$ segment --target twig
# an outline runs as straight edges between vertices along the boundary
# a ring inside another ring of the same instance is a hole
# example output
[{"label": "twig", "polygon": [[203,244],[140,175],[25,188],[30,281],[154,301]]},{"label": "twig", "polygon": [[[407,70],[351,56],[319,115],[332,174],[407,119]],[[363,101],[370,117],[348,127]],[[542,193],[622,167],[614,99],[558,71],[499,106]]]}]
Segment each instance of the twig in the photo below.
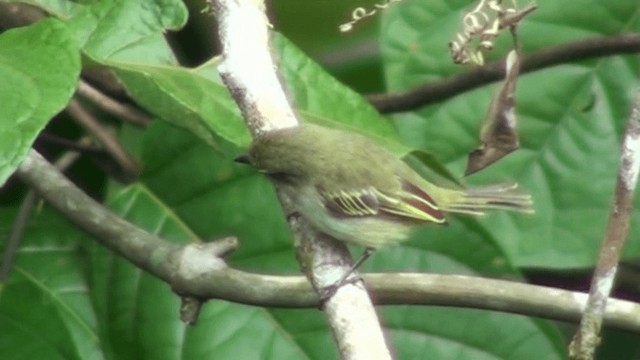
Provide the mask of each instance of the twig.
[{"label": "twig", "polygon": [[22,4],[17,3],[13,4],[4,2],[0,2],[0,28],[6,29],[11,28],[25,26],[29,25],[45,17],[46,13],[42,10],[32,5]]},{"label": "twig", "polygon": [[38,139],[46,143],[60,146],[72,151],[89,154],[105,153],[102,147],[91,143],[92,142],[80,142],[69,139],[45,132],[39,133]]},{"label": "twig", "polygon": [[[504,60],[500,60],[469,71],[451,76],[443,80],[423,85],[410,90],[391,94],[384,94],[368,95],[368,99],[380,112],[385,113],[408,111],[447,99],[463,92],[503,79],[505,75],[505,67]],[[521,74],[527,73],[548,67],[574,61],[620,54],[636,53],[640,51],[640,35],[623,35],[614,37],[603,37],[592,38],[556,46],[524,56],[522,60]]]},{"label": "twig", "polygon": [[145,127],[149,126],[151,122],[150,116],[135,107],[115,100],[81,79],[78,84],[78,94],[90,100],[95,104],[106,112],[131,123],[138,126]]},{"label": "twig", "polygon": [[135,179],[140,173],[140,166],[135,159],[133,159],[117,140],[110,134],[103,127],[99,122],[77,99],[73,98],[68,105],[67,110],[72,117],[90,133],[104,146],[106,151],[111,155],[124,171],[128,178]]},{"label": "twig", "polygon": [[[217,16],[224,60],[219,66],[220,74],[242,112],[246,123],[254,136],[276,129],[297,126],[298,122],[279,81],[269,45],[268,21],[265,14],[264,1],[248,0],[211,0]],[[323,309],[343,359],[391,359],[375,310],[366,291],[361,284],[348,284],[339,288],[332,297],[325,302]],[[323,292],[349,269],[352,259],[344,244],[320,235],[306,223],[306,219],[288,216],[297,241],[296,250],[301,267],[317,291]],[[294,214],[290,195],[282,188],[276,188],[285,214]]]},{"label": "twig", "polygon": [[[47,201],[75,224],[94,236],[96,240],[139,267],[167,283],[180,295],[200,299],[218,299],[258,306],[286,308],[305,308],[318,306],[318,296],[304,276],[275,276],[249,273],[230,268],[216,254],[221,255],[236,246],[234,239],[226,239],[222,242],[179,246],[145,231],[112,213],[75,186],[35,151],[31,152],[18,170],[18,176],[31,186]],[[377,304],[398,304],[431,305],[478,308],[567,321],[578,322],[587,301],[587,294],[502,280],[485,279],[472,276],[427,274],[369,274],[363,275],[369,287],[376,295]],[[605,324],[620,329],[640,333],[640,305],[628,301],[609,299],[604,318]]]},{"label": "twig", "polygon": [[36,193],[32,190],[27,192],[27,193],[21,204],[16,218],[12,225],[11,232],[7,240],[3,255],[2,263],[0,267],[0,283],[5,282],[9,277],[19,245],[23,237],[25,231],[33,208],[37,199]]},{"label": "twig", "polygon": [[570,358],[578,360],[593,359],[596,348],[601,340],[599,336],[603,317],[615,278],[621,253],[628,235],[633,199],[640,169],[640,86],[636,91],[636,95],[624,136],[621,153],[621,163],[617,180],[614,200],[610,214],[608,226],[603,241],[596,269],[592,280],[588,303],[579,327],[570,346]]}]

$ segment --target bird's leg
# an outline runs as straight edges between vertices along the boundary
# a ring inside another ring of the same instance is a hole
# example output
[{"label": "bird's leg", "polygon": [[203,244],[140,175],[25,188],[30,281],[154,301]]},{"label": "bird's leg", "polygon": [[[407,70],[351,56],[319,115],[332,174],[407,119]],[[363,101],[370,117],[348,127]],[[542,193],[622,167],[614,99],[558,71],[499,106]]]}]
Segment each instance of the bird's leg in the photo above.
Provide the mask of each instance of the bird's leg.
[{"label": "bird's leg", "polygon": [[326,301],[330,299],[336,292],[340,287],[347,283],[351,283],[361,280],[358,276],[358,278],[347,280],[373,253],[375,249],[374,248],[366,247],[358,260],[333,284],[326,288],[324,292],[320,298],[320,308],[323,308]]}]

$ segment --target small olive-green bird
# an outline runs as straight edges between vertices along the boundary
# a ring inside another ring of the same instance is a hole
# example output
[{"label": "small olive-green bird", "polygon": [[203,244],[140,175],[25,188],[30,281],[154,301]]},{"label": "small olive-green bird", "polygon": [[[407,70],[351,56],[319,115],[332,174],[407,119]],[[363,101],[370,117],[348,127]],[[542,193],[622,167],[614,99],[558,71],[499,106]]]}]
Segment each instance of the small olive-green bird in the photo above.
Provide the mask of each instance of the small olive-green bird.
[{"label": "small olive-green bird", "polygon": [[478,188],[456,189],[437,186],[424,179],[400,159],[367,137],[353,133],[311,124],[303,124],[298,126],[268,132],[254,139],[246,155],[241,156],[237,160],[251,165],[263,173],[292,197],[295,210],[305,218],[319,231],[340,240],[373,249],[406,240],[413,229],[422,224],[431,223],[442,224],[446,222],[444,213],[449,212],[480,215],[489,209],[513,210],[523,212],[531,212],[531,197],[517,190],[515,184],[502,184]]}]

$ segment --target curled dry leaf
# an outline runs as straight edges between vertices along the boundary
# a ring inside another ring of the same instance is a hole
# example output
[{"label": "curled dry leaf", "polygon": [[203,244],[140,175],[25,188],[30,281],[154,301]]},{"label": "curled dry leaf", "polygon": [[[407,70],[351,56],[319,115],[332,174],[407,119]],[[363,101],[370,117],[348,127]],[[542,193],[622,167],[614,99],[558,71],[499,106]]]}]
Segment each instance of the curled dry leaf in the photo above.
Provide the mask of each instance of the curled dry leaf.
[{"label": "curled dry leaf", "polygon": [[480,147],[470,153],[468,159],[468,164],[464,175],[469,175],[481,170],[502,158],[515,150],[519,147],[519,141],[516,129],[517,121],[515,109],[515,94],[517,79],[519,74],[520,62],[520,58],[516,50],[512,50],[507,57],[506,64],[506,76],[501,88],[497,95],[493,100],[490,106],[480,133],[480,139],[482,143]]}]

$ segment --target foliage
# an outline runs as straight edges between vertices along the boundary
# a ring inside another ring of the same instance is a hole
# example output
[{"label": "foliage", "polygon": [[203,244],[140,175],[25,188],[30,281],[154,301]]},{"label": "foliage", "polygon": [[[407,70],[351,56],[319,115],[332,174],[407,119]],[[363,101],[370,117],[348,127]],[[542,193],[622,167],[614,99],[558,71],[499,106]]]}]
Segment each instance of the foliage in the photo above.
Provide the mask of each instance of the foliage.
[{"label": "foliage", "polygon": [[[161,32],[179,28],[186,20],[186,8],[179,0],[74,2],[62,1],[28,1],[49,11],[55,18],[0,34],[0,97],[9,110],[0,112],[0,180],[4,181],[14,170],[48,120],[68,102],[79,75],[81,54],[84,69],[97,65],[111,69],[133,99],[158,119],[145,132],[123,124],[119,138],[127,147],[138,149],[144,172],[139,180],[125,187],[113,184],[105,202],[115,211],[152,232],[178,242],[237,235],[242,247],[228,259],[232,266],[251,271],[287,274],[298,274],[288,229],[269,183],[255,172],[230,161],[250,141],[239,113],[214,71],[215,60],[191,70],[178,66]],[[523,76],[518,86],[518,109],[523,149],[469,180],[470,184],[515,179],[535,197],[536,216],[497,214],[481,219],[453,218],[447,228],[426,228],[404,245],[380,250],[366,265],[365,270],[462,273],[517,278],[523,267],[571,268],[592,266],[604,227],[616,172],[620,136],[638,78],[638,60],[630,56],[615,56],[558,66]],[[178,321],[178,299],[167,286],[100,247],[46,206],[31,220],[11,278],[0,289],[0,352],[14,359],[51,358],[199,358],[326,359],[334,344],[318,310],[262,309],[213,300],[206,305],[198,325],[189,328]],[[465,155],[477,145],[477,132],[495,86],[486,86],[438,104],[387,119],[377,114],[365,99],[334,79],[281,35],[274,42],[280,54],[281,66],[296,108],[309,121],[335,124],[373,136],[402,156],[414,150],[430,152],[455,173],[462,173]],[[429,353],[431,358],[494,359],[564,359],[561,333],[549,322],[487,311],[394,306],[380,311],[398,359],[415,359]],[[450,62],[446,47],[469,0],[402,1],[384,12],[380,37],[383,66],[389,90],[402,90],[465,70]],[[540,9],[525,22],[520,31],[525,53],[594,35],[611,35],[640,30],[638,6],[626,0],[603,2],[576,0],[571,6],[552,0],[539,0]],[[6,235],[17,211],[15,204],[0,210],[0,235]],[[636,258],[640,253],[640,243],[630,242],[625,255]],[[501,57],[509,43],[503,42],[491,54]],[[640,217],[636,210],[632,229],[637,236]]]}]

